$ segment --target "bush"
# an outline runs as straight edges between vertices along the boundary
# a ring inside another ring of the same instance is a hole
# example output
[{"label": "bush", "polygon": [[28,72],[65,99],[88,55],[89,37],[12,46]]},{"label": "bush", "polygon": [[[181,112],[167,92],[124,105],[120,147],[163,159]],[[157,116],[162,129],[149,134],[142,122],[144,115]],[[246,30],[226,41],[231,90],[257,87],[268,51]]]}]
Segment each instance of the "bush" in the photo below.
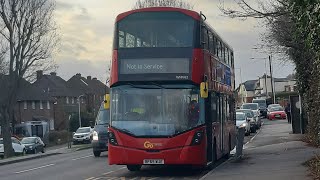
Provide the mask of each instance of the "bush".
[{"label": "bush", "polygon": [[[92,113],[81,113],[81,123],[83,127],[92,126],[94,126],[95,118]],[[72,114],[70,121],[70,132],[75,132],[79,127],[79,118],[78,114]]]},{"label": "bush", "polygon": [[69,135],[70,141],[72,138],[72,133],[69,132],[69,133],[65,130],[61,131],[50,131],[49,134],[49,144],[54,145],[63,144],[68,142],[68,133]]}]

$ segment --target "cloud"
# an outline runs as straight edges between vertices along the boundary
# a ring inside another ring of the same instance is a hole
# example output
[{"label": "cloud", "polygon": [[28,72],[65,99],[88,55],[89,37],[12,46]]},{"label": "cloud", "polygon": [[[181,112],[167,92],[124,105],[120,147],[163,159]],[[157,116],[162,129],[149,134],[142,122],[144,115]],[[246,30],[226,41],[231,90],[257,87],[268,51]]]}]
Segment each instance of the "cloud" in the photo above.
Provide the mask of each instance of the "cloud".
[{"label": "cloud", "polygon": [[[120,0],[115,1],[95,0],[77,0],[71,1],[57,0],[56,21],[60,27],[62,39],[60,53],[56,55],[56,60],[60,66],[59,73],[67,78],[77,73],[85,75],[99,76],[104,77],[107,62],[111,59],[114,25],[116,16],[121,13],[132,9],[136,1]],[[266,31],[259,20],[253,19],[248,19],[244,21],[229,18],[224,16],[218,7],[223,6],[229,8],[239,8],[234,0],[185,0],[194,5],[194,11],[201,12],[206,15],[207,21],[228,44],[233,47],[235,54],[235,66],[242,69],[242,80],[253,79],[264,73],[264,61],[253,62],[249,59],[254,56],[254,51],[251,49],[261,42],[259,38],[260,34]],[[278,62],[275,57],[275,76],[282,77],[292,72],[293,65],[284,65]],[[237,69],[236,74],[237,83],[239,83],[239,74]],[[249,2],[256,7],[257,5],[254,0],[250,0]],[[255,56],[260,56],[267,57],[269,54],[260,54]]]}]

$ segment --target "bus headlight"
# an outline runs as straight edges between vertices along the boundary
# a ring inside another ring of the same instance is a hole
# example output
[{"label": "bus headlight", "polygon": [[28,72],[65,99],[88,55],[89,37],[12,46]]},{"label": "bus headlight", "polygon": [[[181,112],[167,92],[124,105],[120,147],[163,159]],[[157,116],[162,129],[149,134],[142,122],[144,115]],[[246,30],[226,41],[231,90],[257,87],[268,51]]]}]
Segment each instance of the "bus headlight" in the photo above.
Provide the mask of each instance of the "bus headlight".
[{"label": "bus headlight", "polygon": [[99,132],[93,131],[93,135],[92,139],[96,141],[98,141],[99,140],[98,133]]},{"label": "bus headlight", "polygon": [[192,140],[191,145],[197,145],[201,144],[201,142],[203,138],[203,131],[199,131],[195,132],[195,133]]},{"label": "bus headlight", "polygon": [[108,131],[108,142],[113,145],[118,145],[116,138],[114,133],[110,131],[109,133]]}]

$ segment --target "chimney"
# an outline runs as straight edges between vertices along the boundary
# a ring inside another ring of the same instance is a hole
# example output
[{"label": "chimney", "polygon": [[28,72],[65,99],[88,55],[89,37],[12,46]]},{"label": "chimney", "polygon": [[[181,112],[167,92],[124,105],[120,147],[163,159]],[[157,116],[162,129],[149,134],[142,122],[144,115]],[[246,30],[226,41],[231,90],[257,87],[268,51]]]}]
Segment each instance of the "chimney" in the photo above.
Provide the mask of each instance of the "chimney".
[{"label": "chimney", "polygon": [[89,80],[91,80],[91,76],[87,76],[87,80],[91,81]]},{"label": "chimney", "polygon": [[55,72],[51,72],[50,75],[52,76],[56,76],[58,74]]},{"label": "chimney", "polygon": [[77,77],[81,77],[81,74],[79,73],[76,74]]},{"label": "chimney", "polygon": [[43,76],[43,71],[42,70],[38,70],[37,72],[36,70],[37,76],[37,80],[40,80]]},{"label": "chimney", "polygon": [[97,78],[95,77],[93,78],[91,79],[93,80],[97,80]]}]

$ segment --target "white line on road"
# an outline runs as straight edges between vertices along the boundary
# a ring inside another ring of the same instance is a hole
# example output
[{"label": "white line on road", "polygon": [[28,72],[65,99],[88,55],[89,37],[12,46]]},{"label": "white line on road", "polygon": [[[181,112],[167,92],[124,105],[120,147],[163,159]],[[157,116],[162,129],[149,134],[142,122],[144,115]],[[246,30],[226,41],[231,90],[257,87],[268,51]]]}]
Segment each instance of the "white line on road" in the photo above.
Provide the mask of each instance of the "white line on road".
[{"label": "white line on road", "polygon": [[112,173],[116,171],[110,171],[108,172],[103,174],[103,175],[107,175]]},{"label": "white line on road", "polygon": [[90,157],[94,156],[93,155],[90,155],[81,157],[77,158],[71,160],[74,160],[72,161],[82,159]]},{"label": "white line on road", "polygon": [[91,177],[86,179],[84,180],[90,180],[95,179],[95,177]]},{"label": "white line on road", "polygon": [[17,174],[18,174],[26,172],[35,170],[40,169],[51,166],[54,166],[56,164],[50,164],[46,165],[34,168],[29,169],[16,172],[14,173]]}]

